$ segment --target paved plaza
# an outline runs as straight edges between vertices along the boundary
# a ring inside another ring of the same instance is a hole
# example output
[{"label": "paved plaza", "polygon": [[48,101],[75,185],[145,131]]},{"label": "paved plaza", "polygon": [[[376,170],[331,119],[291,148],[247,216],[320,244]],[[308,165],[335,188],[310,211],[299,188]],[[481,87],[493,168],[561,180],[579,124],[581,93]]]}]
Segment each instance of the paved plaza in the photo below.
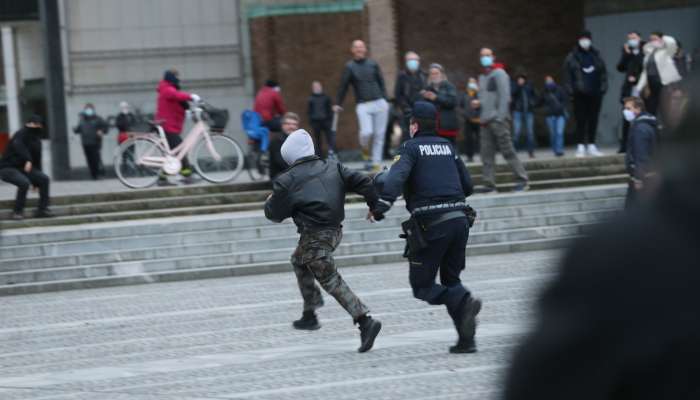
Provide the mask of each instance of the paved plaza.
[{"label": "paved plaza", "polygon": [[323,329],[313,332],[294,331],[290,322],[300,315],[301,303],[293,274],[288,273],[4,297],[0,303],[0,398],[4,400],[34,399],[137,400],[270,399],[497,399],[503,373],[513,350],[532,318],[531,304],[544,283],[550,278],[561,253],[550,251],[471,257],[463,277],[471,290],[485,301],[478,333],[479,352],[471,355],[448,355],[447,348],[456,340],[452,325],[444,310],[412,299],[405,263],[347,268],[342,270],[343,276],[385,325],[372,352],[358,355],[359,333],[343,310],[326,294],[326,306],[319,311]]}]

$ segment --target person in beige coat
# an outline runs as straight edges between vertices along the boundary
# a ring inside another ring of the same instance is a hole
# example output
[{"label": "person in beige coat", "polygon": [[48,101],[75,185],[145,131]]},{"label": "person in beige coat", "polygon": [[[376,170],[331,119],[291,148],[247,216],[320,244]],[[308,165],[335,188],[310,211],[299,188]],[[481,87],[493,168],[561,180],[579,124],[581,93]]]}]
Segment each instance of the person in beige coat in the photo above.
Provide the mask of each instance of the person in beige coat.
[{"label": "person in beige coat", "polygon": [[648,112],[653,115],[657,115],[659,106],[666,92],[664,89],[670,85],[682,79],[674,61],[674,56],[678,48],[678,44],[674,38],[659,32],[655,32],[650,35],[648,43],[645,44],[643,48],[645,55],[643,65],[643,69],[638,82],[633,91],[633,95],[637,96],[642,95],[645,101],[645,105]]}]

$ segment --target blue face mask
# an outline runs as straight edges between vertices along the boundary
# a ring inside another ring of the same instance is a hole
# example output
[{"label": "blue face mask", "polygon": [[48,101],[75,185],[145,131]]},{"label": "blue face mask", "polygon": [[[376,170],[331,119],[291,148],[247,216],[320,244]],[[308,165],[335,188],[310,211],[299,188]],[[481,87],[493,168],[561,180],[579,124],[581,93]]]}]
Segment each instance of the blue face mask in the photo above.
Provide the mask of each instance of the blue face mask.
[{"label": "blue face mask", "polygon": [[480,61],[482,66],[486,68],[492,66],[493,62],[493,57],[491,56],[481,56]]},{"label": "blue face mask", "polygon": [[418,70],[420,64],[418,60],[412,59],[406,61],[406,65],[407,69],[414,72]]},{"label": "blue face mask", "polygon": [[93,116],[94,114],[94,110],[91,108],[86,108],[83,112],[85,116]]},{"label": "blue face mask", "polygon": [[547,86],[545,87],[551,88],[555,86],[555,82],[551,81],[547,81],[545,85]]}]

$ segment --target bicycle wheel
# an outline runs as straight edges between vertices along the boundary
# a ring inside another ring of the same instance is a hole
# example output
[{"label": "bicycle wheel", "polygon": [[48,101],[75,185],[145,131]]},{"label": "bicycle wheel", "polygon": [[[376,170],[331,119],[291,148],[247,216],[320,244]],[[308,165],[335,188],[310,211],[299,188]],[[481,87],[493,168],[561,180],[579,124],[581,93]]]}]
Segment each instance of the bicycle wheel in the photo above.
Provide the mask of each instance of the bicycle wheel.
[{"label": "bicycle wheel", "polygon": [[222,134],[214,134],[210,136],[210,143],[204,138],[197,143],[191,155],[190,161],[192,161],[196,171],[204,179],[213,183],[222,183],[230,181],[236,178],[243,169],[244,159],[242,150],[236,141]]},{"label": "bicycle wheel", "polygon": [[121,144],[116,151],[113,163],[116,175],[121,182],[125,185],[132,188],[143,188],[151,186],[157,182],[162,169],[162,163],[166,154],[163,148],[154,140],[147,138],[132,138]]},{"label": "bicycle wheel", "polygon": [[259,151],[254,145],[251,145],[249,149],[248,153],[246,157],[246,166],[250,177],[253,181],[257,181],[262,180],[267,178],[269,173],[269,161],[264,154]]}]

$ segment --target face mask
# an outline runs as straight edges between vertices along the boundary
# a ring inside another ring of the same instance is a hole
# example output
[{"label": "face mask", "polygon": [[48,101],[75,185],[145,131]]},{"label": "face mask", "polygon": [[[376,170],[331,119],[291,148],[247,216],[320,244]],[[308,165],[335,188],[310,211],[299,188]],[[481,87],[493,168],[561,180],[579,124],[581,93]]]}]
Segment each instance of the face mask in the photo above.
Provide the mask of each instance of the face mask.
[{"label": "face mask", "polygon": [[468,86],[468,88],[475,91],[478,90],[478,85],[475,83],[469,83]]},{"label": "face mask", "polygon": [[582,49],[587,50],[591,47],[591,40],[587,38],[583,38],[578,40],[579,45]]},{"label": "face mask", "polygon": [[551,88],[555,86],[555,82],[553,81],[548,81],[545,83],[546,87]]},{"label": "face mask", "polygon": [[492,66],[493,62],[493,57],[491,56],[482,56],[480,59],[481,65],[486,68]]},{"label": "face mask", "polygon": [[35,127],[32,127],[28,128],[31,133],[35,135],[41,135],[42,131],[42,128]]},{"label": "face mask", "polygon": [[623,115],[626,121],[630,122],[634,120],[636,117],[635,113],[632,110],[626,109],[623,110]]},{"label": "face mask", "polygon": [[639,46],[640,42],[638,39],[629,39],[627,43],[630,48],[636,48]]},{"label": "face mask", "polygon": [[406,61],[406,65],[407,69],[414,72],[418,70],[420,64],[418,60],[412,59]]},{"label": "face mask", "polygon": [[91,108],[86,108],[83,112],[85,116],[93,116],[95,113],[93,109]]}]

